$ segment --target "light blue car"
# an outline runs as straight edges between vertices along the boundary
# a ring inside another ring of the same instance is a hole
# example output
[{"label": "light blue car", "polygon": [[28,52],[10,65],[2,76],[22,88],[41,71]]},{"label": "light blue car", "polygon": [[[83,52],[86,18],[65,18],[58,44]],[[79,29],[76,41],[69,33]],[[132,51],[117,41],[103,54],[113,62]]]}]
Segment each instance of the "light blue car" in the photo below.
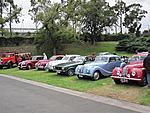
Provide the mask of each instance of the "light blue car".
[{"label": "light blue car", "polygon": [[122,62],[119,56],[115,55],[103,55],[101,56],[97,56],[94,62],[88,63],[90,64],[79,65],[76,67],[75,72],[75,73],[79,79],[86,77],[89,77],[93,79],[91,80],[97,80],[104,76],[111,76],[112,72],[112,70],[116,67],[120,67],[120,65]]}]

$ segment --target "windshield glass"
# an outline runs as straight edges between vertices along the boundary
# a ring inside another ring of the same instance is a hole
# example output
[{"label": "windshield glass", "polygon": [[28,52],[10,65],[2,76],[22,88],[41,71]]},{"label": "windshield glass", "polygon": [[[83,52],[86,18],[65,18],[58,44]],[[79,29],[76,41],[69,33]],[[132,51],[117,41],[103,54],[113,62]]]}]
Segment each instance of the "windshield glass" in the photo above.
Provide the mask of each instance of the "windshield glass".
[{"label": "windshield glass", "polygon": [[133,57],[129,59],[129,62],[139,61],[143,61],[146,56],[133,56]]},{"label": "windshield glass", "polygon": [[101,56],[97,56],[95,59],[95,61],[108,62],[108,57]]},{"label": "windshield glass", "polygon": [[32,60],[36,60],[38,58],[34,56],[33,55]]},{"label": "windshield glass", "polygon": [[65,56],[61,59],[64,60],[69,60],[69,57],[67,56]]},{"label": "windshield glass", "polygon": [[79,62],[80,60],[80,62],[85,60],[85,57],[76,57],[76,58],[72,60],[75,62]]},{"label": "windshield glass", "polygon": [[52,60],[56,58],[56,56],[53,56],[48,59],[51,60]]}]

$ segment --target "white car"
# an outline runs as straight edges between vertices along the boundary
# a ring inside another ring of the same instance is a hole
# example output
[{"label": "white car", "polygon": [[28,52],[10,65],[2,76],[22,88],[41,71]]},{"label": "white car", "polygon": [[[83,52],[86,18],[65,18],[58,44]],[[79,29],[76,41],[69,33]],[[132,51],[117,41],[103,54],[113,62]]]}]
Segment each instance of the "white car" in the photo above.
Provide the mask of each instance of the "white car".
[{"label": "white car", "polygon": [[59,64],[64,63],[70,62],[75,58],[81,55],[65,55],[61,60],[51,61],[46,64],[45,69],[45,70],[49,72],[50,71],[55,71],[55,66]]}]

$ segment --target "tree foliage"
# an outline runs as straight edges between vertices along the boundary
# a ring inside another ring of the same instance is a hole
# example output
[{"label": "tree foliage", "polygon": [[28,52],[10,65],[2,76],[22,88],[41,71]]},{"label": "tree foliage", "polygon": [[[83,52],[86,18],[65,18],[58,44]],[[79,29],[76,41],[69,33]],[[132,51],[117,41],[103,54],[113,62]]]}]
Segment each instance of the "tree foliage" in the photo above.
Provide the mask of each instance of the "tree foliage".
[{"label": "tree foliage", "polygon": [[104,0],[92,0],[87,2],[83,5],[82,20],[81,22],[83,27],[82,26],[82,31],[84,34],[88,34],[88,37],[91,43],[92,44],[96,43],[95,42],[96,37],[100,37],[104,29],[104,28],[109,27],[110,27],[116,23],[116,21],[117,21],[115,16],[114,15],[114,11],[111,10],[111,8],[108,3]]}]

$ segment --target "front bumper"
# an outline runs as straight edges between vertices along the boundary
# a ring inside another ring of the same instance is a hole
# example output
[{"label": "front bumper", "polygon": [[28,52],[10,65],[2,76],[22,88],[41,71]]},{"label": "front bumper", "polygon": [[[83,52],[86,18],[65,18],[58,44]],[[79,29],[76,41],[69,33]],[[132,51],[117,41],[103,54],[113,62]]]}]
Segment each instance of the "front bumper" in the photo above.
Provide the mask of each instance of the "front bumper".
[{"label": "front bumper", "polygon": [[19,65],[18,68],[23,69],[27,69],[27,66],[25,65]]},{"label": "front bumper", "polygon": [[80,73],[76,72],[75,74],[77,75],[86,76],[93,76],[90,74]]},{"label": "front bumper", "polygon": [[129,80],[138,81],[142,81],[142,79],[138,78],[133,78],[123,77],[115,76],[111,76],[112,79],[120,79]]}]

